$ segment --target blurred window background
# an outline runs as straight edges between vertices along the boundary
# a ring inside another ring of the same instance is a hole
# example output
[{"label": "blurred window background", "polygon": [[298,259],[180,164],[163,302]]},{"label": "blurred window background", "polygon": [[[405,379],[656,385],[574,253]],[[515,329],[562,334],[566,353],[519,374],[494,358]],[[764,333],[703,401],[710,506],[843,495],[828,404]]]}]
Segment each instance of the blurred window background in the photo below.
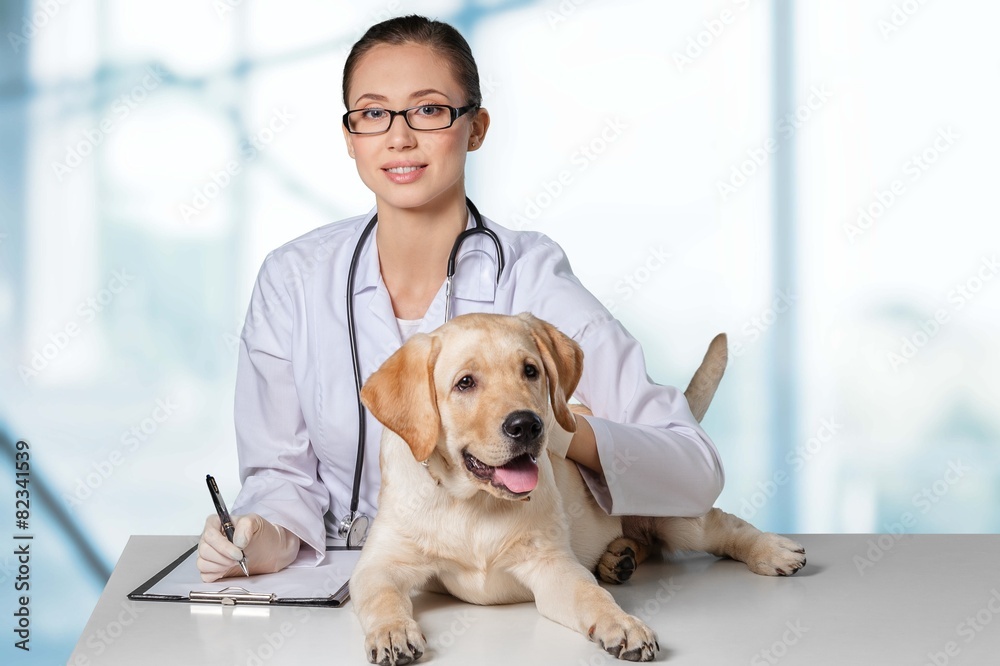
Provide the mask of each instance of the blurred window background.
[{"label": "blurred window background", "polygon": [[[633,0],[344,2],[9,0],[0,4],[0,392],[0,433],[9,498],[14,496],[14,442],[31,443],[33,659],[52,664],[67,657],[130,534],[197,534],[209,509],[203,478],[210,471],[230,499],[239,490],[232,408],[237,344],[256,272],[266,252],[313,228],[366,211],[375,203],[346,154],[340,124],[342,67],[350,47],[370,25],[391,16],[417,12],[453,23],[473,45],[492,122],[484,147],[469,156],[466,187],[486,217],[510,227],[542,230],[565,247],[576,273],[643,344],[651,378],[684,387],[715,333],[729,333],[730,367],[704,425],[722,453],[728,479],[718,506],[780,532],[992,532],[1000,528],[1000,396],[998,227],[994,200],[1000,97],[996,83],[1000,6],[990,2],[724,0],[678,3]],[[13,594],[14,555],[0,555],[4,599]],[[104,638],[82,637],[96,660]]]}]

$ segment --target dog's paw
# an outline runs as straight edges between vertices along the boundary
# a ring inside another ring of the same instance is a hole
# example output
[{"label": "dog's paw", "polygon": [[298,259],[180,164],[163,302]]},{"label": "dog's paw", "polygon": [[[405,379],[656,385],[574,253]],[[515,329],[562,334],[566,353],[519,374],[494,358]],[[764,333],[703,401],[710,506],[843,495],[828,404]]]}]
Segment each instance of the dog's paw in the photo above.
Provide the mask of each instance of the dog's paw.
[{"label": "dog's paw", "polygon": [[426,647],[426,640],[416,622],[412,618],[388,623],[378,626],[366,636],[365,649],[369,662],[381,666],[402,666],[418,660],[422,655]]},{"label": "dog's paw", "polygon": [[606,652],[619,659],[630,661],[651,661],[659,648],[654,632],[639,619],[620,611],[616,614],[608,614],[600,617],[588,632],[588,637],[599,644]]},{"label": "dog's paw", "polygon": [[785,537],[771,533],[763,533],[754,544],[746,561],[748,568],[756,574],[771,576],[789,576],[794,574],[804,567],[806,563],[806,556],[803,546]]},{"label": "dog's paw", "polygon": [[620,537],[608,545],[607,549],[598,562],[596,573],[601,580],[610,584],[621,584],[630,579],[638,564],[638,559],[634,546],[638,546],[632,540],[624,537]]}]

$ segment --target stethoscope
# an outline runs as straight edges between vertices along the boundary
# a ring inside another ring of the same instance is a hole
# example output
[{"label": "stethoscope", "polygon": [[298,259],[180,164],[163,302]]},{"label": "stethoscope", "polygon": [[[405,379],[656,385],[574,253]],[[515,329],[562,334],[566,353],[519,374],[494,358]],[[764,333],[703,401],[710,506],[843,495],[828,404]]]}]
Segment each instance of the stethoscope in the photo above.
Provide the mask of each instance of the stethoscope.
[{"label": "stethoscope", "polygon": [[[351,260],[347,285],[347,316],[353,368],[358,400],[359,433],[350,512],[341,519],[338,528],[338,536],[347,540],[347,548],[360,548],[366,539],[371,520],[369,516],[358,512],[360,489],[364,461],[365,437],[365,409],[359,397],[362,385],[360,365],[357,348],[357,334],[354,313],[354,284],[360,254],[367,238],[376,225],[378,218],[377,211],[360,235]],[[501,243],[495,232],[486,227],[476,206],[466,196],[466,203],[475,220],[475,226],[460,233],[454,242],[448,261],[445,288],[445,322],[452,318],[452,296],[457,254],[465,240],[474,234],[481,233],[487,235],[495,245],[498,262],[496,281],[498,285],[505,263]]]}]

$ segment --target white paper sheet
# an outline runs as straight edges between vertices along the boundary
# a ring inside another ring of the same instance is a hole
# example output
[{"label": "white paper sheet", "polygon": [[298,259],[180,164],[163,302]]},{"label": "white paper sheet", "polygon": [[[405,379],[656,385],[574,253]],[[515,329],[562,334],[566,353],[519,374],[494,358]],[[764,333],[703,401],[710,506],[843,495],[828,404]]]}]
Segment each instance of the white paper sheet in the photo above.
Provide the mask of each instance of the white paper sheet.
[{"label": "white paper sheet", "polygon": [[276,573],[255,575],[247,577],[242,574],[210,583],[203,582],[196,566],[197,551],[193,551],[188,557],[159,581],[145,592],[150,595],[170,595],[187,597],[192,591],[203,592],[218,592],[227,587],[240,587],[252,593],[274,594],[278,599],[322,599],[334,594],[347,582],[360,554],[360,550],[328,550],[322,563],[314,567],[290,567]]}]

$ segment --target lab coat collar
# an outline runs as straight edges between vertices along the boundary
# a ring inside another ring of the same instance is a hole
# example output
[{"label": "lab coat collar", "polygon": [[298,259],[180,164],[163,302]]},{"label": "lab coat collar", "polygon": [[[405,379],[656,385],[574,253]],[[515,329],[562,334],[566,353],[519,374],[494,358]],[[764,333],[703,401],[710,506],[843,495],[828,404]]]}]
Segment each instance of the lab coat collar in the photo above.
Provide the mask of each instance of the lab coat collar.
[{"label": "lab coat collar", "polygon": [[[454,296],[458,299],[491,302],[495,300],[496,286],[497,257],[494,243],[484,234],[476,234],[471,236],[463,243],[456,260],[456,271],[454,281]],[[374,229],[366,241],[359,259],[354,288],[355,296],[369,289],[386,289],[382,283]],[[364,218],[351,240],[351,255],[362,232],[377,211],[374,207]],[[466,229],[474,227],[476,222],[469,211]],[[488,220],[484,219],[484,225],[491,226]]]}]

